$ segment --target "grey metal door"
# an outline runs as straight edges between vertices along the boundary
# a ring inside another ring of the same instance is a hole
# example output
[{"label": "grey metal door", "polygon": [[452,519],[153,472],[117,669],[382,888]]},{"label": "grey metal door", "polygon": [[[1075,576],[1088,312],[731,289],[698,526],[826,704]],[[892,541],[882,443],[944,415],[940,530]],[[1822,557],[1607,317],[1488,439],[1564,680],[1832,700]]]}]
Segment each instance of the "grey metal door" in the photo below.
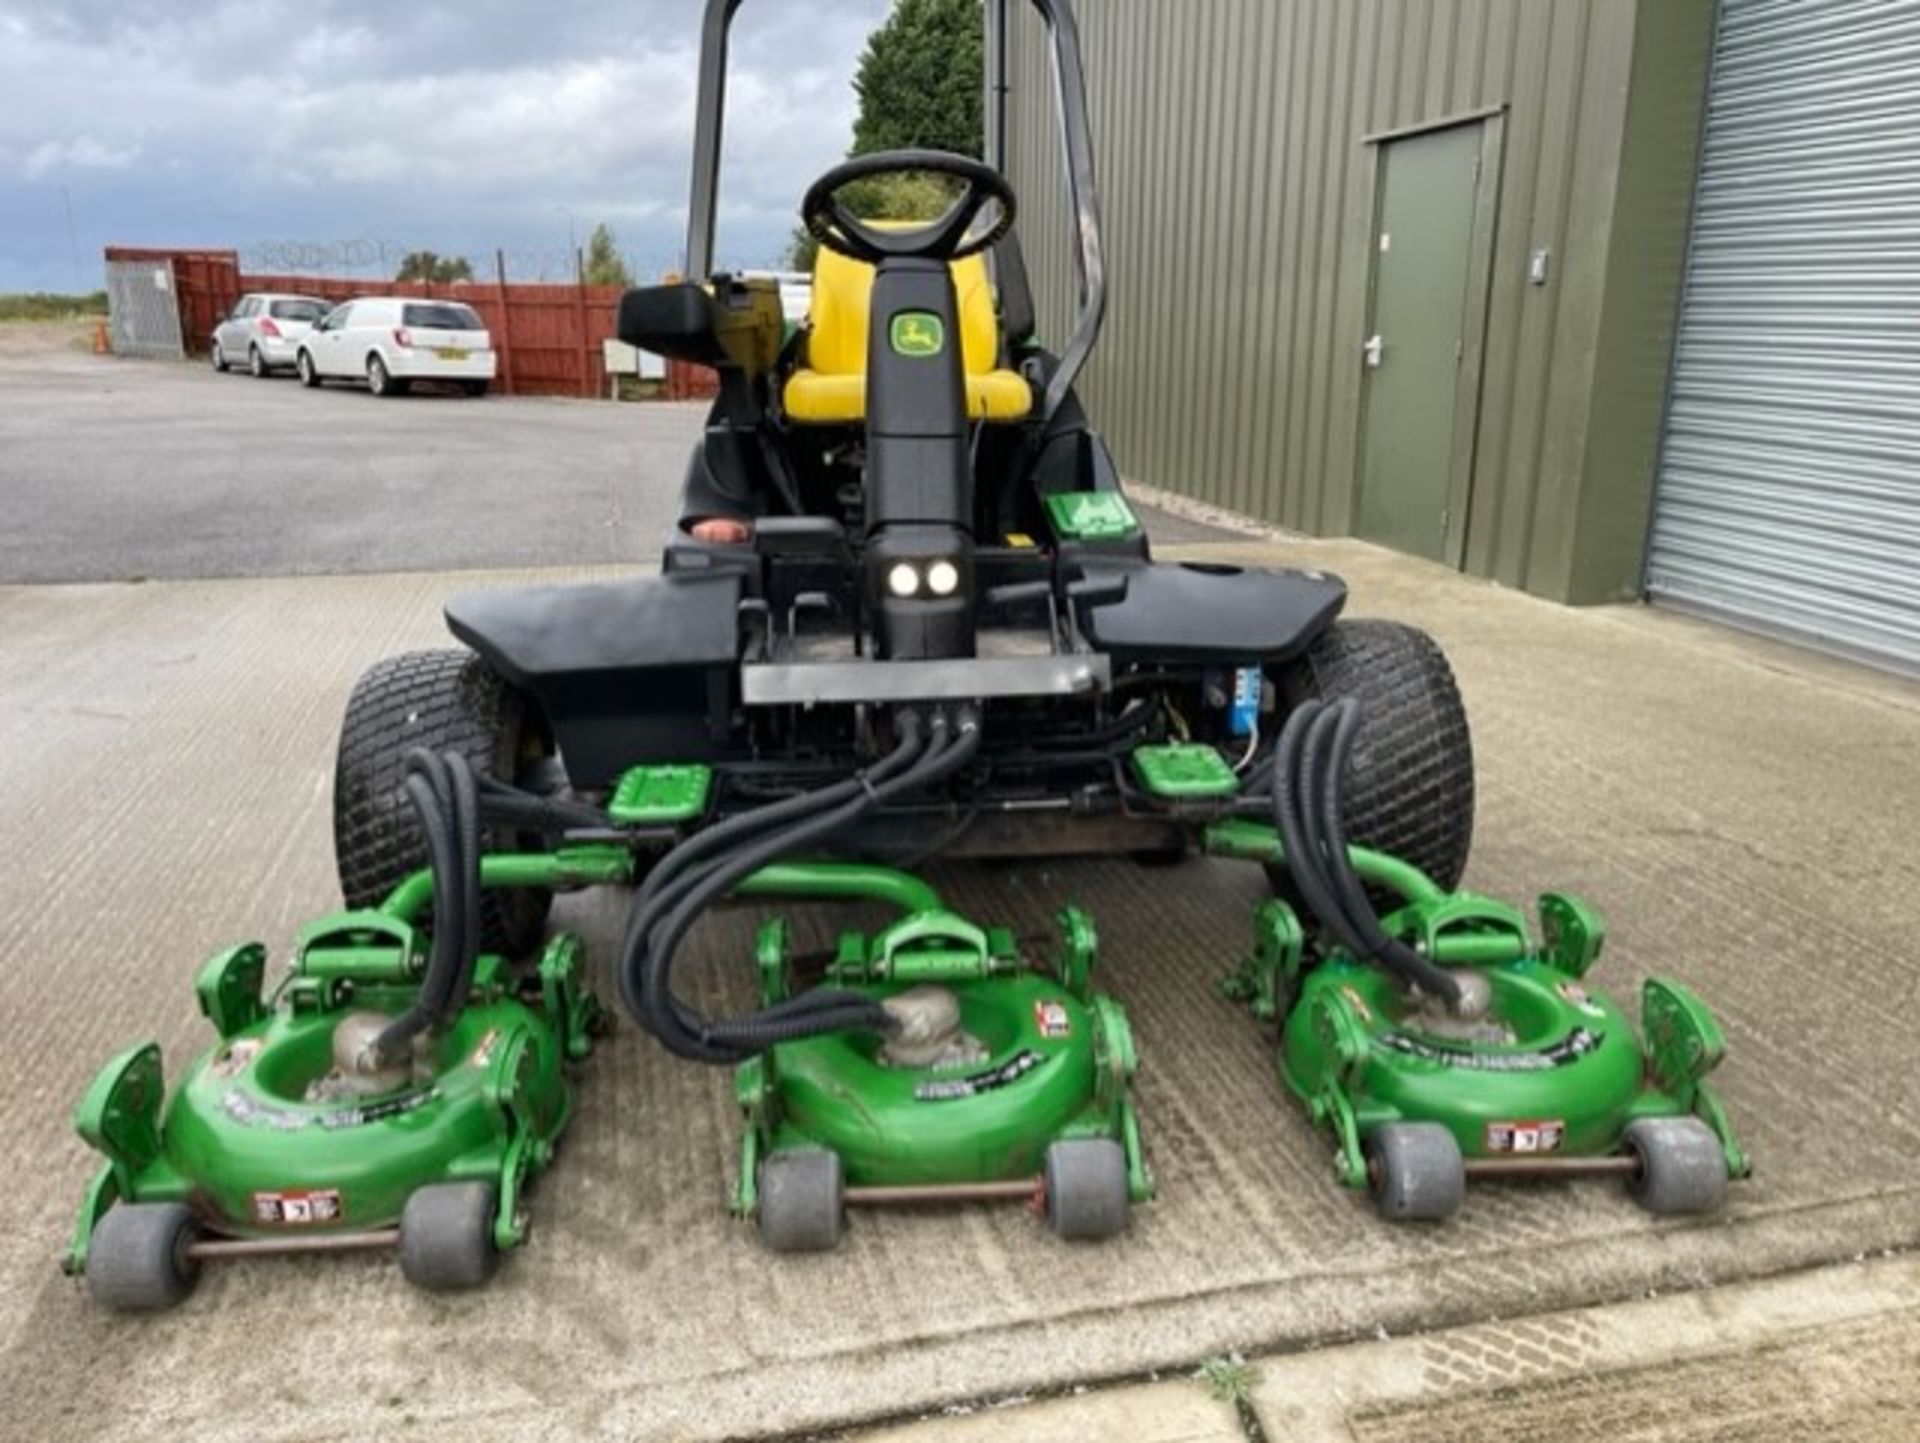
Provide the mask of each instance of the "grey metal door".
[{"label": "grey metal door", "polygon": [[1699,191],[1648,559],[1647,591],[1654,600],[1900,669],[1920,671],[1920,6],[1876,0],[1723,0],[1711,85]]},{"label": "grey metal door", "polygon": [[184,354],[179,306],[171,260],[130,261],[107,261],[106,270],[112,350],[119,355],[179,357]]},{"label": "grey metal door", "polygon": [[1377,217],[1369,333],[1363,344],[1364,385],[1354,530],[1357,534],[1412,553],[1457,563],[1464,530],[1465,494],[1478,396],[1478,316],[1483,319],[1489,228],[1479,224],[1484,121],[1388,138],[1379,143]]}]

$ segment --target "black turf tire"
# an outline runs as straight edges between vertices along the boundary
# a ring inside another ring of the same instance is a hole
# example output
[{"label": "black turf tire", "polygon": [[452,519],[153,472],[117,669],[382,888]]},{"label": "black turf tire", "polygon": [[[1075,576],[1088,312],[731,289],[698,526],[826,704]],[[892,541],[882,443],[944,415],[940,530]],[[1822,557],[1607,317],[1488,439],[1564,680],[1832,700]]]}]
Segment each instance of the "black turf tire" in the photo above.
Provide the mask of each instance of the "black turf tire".
[{"label": "black turf tire", "polygon": [[309,352],[303,349],[296,354],[296,373],[302,386],[309,388],[316,389],[322,385],[322,379]]},{"label": "black turf tire", "polygon": [[199,1278],[199,1262],[186,1254],[199,1231],[189,1207],[181,1203],[122,1203],[110,1208],[95,1227],[90,1242],[86,1273],[89,1289],[96,1301],[119,1312],[152,1312],[172,1308],[190,1296]]},{"label": "black turf tire", "polygon": [[427,1291],[457,1291],[481,1286],[491,1279],[500,1260],[493,1233],[497,1190],[488,1182],[440,1183],[419,1188],[406,1199],[399,1227],[399,1261],[404,1276],[413,1285]]},{"label": "black turf tire", "polygon": [[[541,726],[529,703],[478,656],[460,649],[405,653],[380,661],[363,674],[351,694],[341,728],[333,801],[336,860],[344,899],[353,908],[377,906],[402,879],[427,863],[425,844],[403,789],[405,754],[414,747],[460,751],[478,773],[511,782],[522,765],[544,750]],[[512,958],[526,957],[538,946],[553,894],[545,889],[491,889],[482,894],[482,946]],[[541,840],[494,829],[487,837],[487,850],[538,850]]]},{"label": "black turf tire", "polygon": [[465,394],[474,398],[480,398],[487,395],[489,388],[489,382],[485,380],[469,380],[462,383]]},{"label": "black turf tire", "polygon": [[[1350,841],[1409,861],[1446,889],[1457,887],[1465,870],[1472,839],[1475,793],[1472,744],[1465,710],[1449,662],[1435,641],[1417,628],[1385,620],[1335,622],[1282,677],[1282,692],[1289,707],[1309,699],[1357,699],[1365,718],[1351,759],[1343,810]],[[1269,868],[1277,892],[1293,894],[1283,868]]]}]

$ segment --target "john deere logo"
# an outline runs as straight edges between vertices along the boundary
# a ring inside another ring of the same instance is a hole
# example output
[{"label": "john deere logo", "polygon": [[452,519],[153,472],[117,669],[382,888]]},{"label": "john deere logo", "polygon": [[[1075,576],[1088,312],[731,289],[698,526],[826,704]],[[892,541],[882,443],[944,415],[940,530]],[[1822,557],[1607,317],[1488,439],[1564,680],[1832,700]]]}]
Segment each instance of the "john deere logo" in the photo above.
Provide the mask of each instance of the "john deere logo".
[{"label": "john deere logo", "polygon": [[909,357],[929,357],[939,354],[944,345],[944,328],[941,319],[935,314],[917,311],[896,313],[892,319],[890,332],[892,349],[898,354]]}]

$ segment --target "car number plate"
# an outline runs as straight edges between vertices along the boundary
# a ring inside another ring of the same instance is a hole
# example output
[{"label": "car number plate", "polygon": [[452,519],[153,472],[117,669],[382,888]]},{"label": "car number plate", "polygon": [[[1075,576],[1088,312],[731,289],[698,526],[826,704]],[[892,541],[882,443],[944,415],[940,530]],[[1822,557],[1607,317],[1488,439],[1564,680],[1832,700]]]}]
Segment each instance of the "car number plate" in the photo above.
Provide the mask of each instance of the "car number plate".
[{"label": "car number plate", "polygon": [[436,354],[440,359],[452,361],[459,361],[467,358],[468,353],[465,349],[454,347],[442,347],[437,349]]}]

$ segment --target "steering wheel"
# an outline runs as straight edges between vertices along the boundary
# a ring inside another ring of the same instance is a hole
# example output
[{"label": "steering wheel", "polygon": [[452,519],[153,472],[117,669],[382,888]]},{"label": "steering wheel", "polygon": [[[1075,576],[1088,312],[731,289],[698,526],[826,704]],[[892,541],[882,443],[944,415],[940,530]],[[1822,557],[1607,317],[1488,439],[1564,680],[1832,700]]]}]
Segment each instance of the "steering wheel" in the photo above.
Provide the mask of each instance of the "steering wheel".
[{"label": "steering wheel", "polygon": [[[952,261],[984,251],[1004,236],[1014,221],[1015,201],[1011,186],[996,169],[970,157],[946,151],[912,149],[878,152],[854,157],[828,171],[807,190],[800,210],[806,230],[823,246],[835,253],[875,265],[888,258],[918,258]],[[908,230],[882,230],[854,216],[839,200],[837,193],[851,182],[875,175],[907,171],[931,172],[960,180],[965,189],[942,217]],[[985,203],[995,201],[999,211],[992,226],[971,238],[967,233]]]}]

